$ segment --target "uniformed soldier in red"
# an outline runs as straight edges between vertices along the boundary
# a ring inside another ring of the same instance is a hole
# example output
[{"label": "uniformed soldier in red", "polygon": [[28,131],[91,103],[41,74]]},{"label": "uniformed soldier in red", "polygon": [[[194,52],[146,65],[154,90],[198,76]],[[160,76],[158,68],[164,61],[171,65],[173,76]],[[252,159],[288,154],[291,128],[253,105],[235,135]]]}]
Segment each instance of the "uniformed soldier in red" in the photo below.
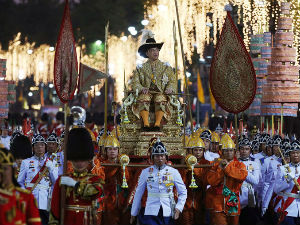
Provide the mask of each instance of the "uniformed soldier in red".
[{"label": "uniformed soldier in red", "polygon": [[88,173],[88,168],[94,156],[94,151],[91,137],[88,131],[84,128],[73,128],[69,134],[67,144],[67,157],[72,163],[74,170],[74,172],[66,176],[62,176],[56,181],[53,192],[51,205],[49,225],[60,224],[60,215],[61,207],[60,203],[61,193],[61,186],[66,185],[66,198],[64,212],[64,225],[89,225],[100,224],[98,218],[98,200],[103,192],[103,186],[102,188],[103,181],[99,176]]},{"label": "uniformed soldier in red", "polygon": [[19,186],[14,175],[14,171],[13,164],[15,163],[13,155],[10,152],[3,148],[1,148],[0,151],[0,224],[7,225],[27,224],[30,225],[40,225],[41,221],[37,207],[34,197],[28,190],[22,189]]}]

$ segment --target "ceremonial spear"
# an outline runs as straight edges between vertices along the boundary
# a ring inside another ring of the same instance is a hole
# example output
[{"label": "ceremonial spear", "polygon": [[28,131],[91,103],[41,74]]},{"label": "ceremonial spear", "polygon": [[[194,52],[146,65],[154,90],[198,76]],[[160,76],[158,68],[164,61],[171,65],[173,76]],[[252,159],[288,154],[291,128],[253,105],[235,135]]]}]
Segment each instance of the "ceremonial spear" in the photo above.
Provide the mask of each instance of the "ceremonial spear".
[{"label": "ceremonial spear", "polygon": [[[104,121],[104,137],[106,137],[107,129],[107,125],[108,109],[108,105],[107,107],[108,101],[108,76],[105,80],[105,104]],[[105,28],[105,72],[107,75],[109,71],[108,64],[108,38],[109,22],[108,22]]]}]

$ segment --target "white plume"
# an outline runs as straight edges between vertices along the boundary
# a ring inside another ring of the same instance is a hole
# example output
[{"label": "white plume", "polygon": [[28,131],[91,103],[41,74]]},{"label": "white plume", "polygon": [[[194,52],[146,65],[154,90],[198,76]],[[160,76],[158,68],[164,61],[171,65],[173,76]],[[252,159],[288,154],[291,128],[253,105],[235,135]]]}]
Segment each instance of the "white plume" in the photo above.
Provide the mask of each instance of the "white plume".
[{"label": "white plume", "polygon": [[142,44],[146,43],[146,40],[150,38],[154,38],[154,35],[152,31],[150,30],[144,29],[142,33],[142,39],[141,40]]}]

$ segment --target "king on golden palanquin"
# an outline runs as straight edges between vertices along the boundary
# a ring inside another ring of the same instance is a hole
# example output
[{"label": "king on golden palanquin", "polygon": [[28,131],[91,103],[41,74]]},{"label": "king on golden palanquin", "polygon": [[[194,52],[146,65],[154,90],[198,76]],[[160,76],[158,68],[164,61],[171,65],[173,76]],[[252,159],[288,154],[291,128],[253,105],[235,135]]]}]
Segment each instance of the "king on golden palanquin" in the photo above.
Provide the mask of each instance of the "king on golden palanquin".
[{"label": "king on golden palanquin", "polygon": [[156,43],[150,30],[144,34],[145,44],[141,45],[138,51],[141,56],[149,59],[144,64],[138,65],[136,69],[133,73],[132,85],[131,86],[133,92],[138,94],[137,100],[136,104],[133,104],[133,112],[138,118],[142,117],[143,123],[146,129],[150,127],[149,121],[149,117],[150,105],[152,101],[155,106],[155,121],[154,128],[159,129],[163,117],[168,121],[171,117],[170,94],[175,93],[177,88],[176,87],[176,77],[172,68],[168,63],[165,63],[159,60],[159,52],[163,44],[164,43]]}]

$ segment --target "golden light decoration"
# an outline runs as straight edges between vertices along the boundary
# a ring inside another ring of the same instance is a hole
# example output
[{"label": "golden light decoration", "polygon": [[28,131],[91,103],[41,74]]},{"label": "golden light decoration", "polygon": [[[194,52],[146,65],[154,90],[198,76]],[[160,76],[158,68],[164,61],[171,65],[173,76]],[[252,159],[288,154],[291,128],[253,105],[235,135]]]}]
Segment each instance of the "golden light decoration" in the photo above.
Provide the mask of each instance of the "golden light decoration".
[{"label": "golden light decoration", "polygon": [[136,39],[129,35],[125,41],[124,34],[122,34],[121,37],[114,36],[114,35],[110,36],[108,41],[109,49],[108,55],[109,69],[110,74],[115,80],[115,90],[116,90],[114,98],[115,101],[120,102],[124,96],[124,71],[126,77],[125,82],[128,83],[128,79],[132,73],[136,66],[137,62],[138,57],[137,55],[138,43]]},{"label": "golden light decoration", "polygon": [[7,74],[6,79],[11,80],[18,81],[19,79],[23,79],[30,76],[34,73],[34,80],[37,84],[41,82],[46,83],[53,80],[54,58],[54,52],[49,50],[50,46],[45,44],[35,49],[35,43],[30,43],[26,40],[24,44],[21,43],[21,33],[18,33],[14,39],[14,40],[9,42],[8,51],[3,51],[0,45],[0,58],[4,58],[7,59]]},{"label": "golden light decoration", "polygon": [[[226,14],[224,8],[228,1],[220,0],[215,1],[209,0],[177,0],[178,4],[183,43],[183,49],[187,60],[191,62],[191,58],[195,50],[203,59],[206,44],[217,44],[217,35],[220,34]],[[12,80],[24,79],[34,73],[34,80],[37,84],[40,82],[53,82],[53,76],[54,50],[50,51],[50,46],[46,45],[35,47],[35,43],[26,42],[21,44],[21,35],[19,32],[13,41],[9,43],[8,51],[2,50],[0,45],[0,58],[7,58],[7,79]],[[141,35],[136,37],[121,35],[118,37],[113,35],[109,36],[109,71],[111,76],[116,80],[115,87],[115,101],[119,102],[123,99],[124,77],[125,70],[125,82],[128,83],[131,75],[137,64],[146,61],[137,54],[137,50],[140,45]],[[231,0],[230,2],[237,11],[238,18],[232,18],[243,27],[243,39],[248,49],[251,34],[261,33],[268,30],[270,20],[274,19],[275,27],[280,13],[280,5],[283,0],[274,1],[272,0]],[[169,62],[175,68],[174,44],[173,33],[173,20],[177,23],[174,0],[157,0],[157,5],[145,5],[144,19],[148,19],[149,23],[145,28],[153,31],[156,41],[165,43],[160,53],[160,60]],[[298,0],[290,0],[291,4],[291,17],[293,17],[294,45],[297,49],[299,58],[300,46],[300,8]],[[94,55],[81,55],[81,62],[101,71],[105,71],[104,55],[99,51]],[[183,78],[182,67],[181,51],[177,26],[176,29],[178,45],[178,53],[179,78]],[[91,93],[98,91],[102,87],[103,83],[94,87]],[[213,31],[213,38],[210,37],[210,31]],[[79,58],[81,49],[77,48]]]},{"label": "golden light decoration", "polygon": [[291,2],[291,18],[293,18],[293,23],[294,41],[294,46],[297,50],[297,64],[299,64],[300,56],[300,1],[298,0],[292,0],[288,2]]}]

